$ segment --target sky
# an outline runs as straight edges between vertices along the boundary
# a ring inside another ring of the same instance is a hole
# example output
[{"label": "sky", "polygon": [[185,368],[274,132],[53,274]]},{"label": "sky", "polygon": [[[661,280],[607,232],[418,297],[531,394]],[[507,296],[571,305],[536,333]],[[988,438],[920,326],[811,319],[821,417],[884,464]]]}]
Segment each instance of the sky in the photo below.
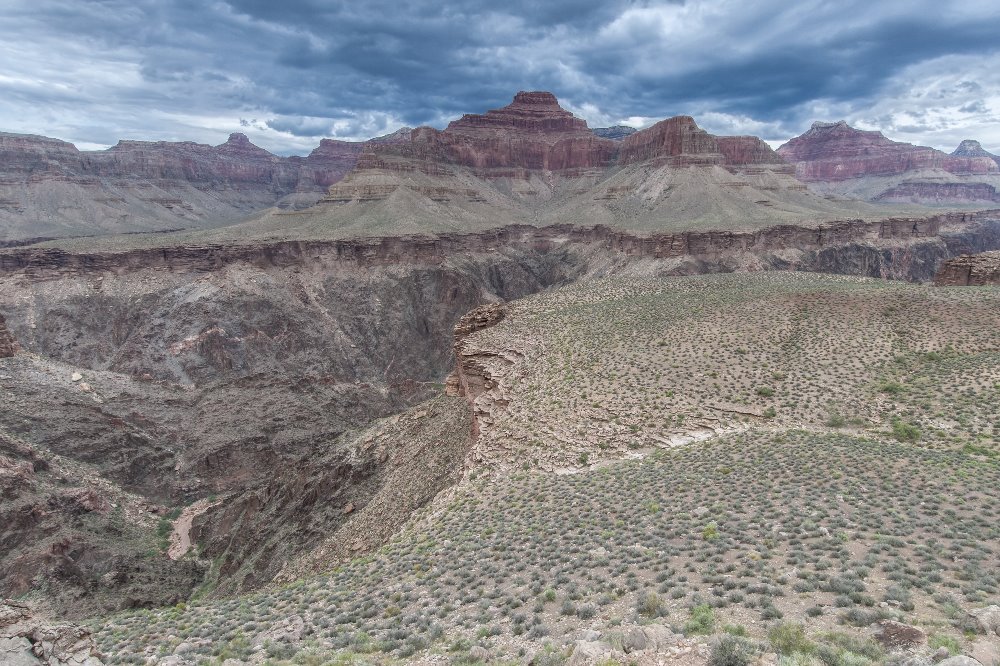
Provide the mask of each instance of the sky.
[{"label": "sky", "polygon": [[858,128],[879,130],[894,139],[951,150],[964,138],[979,139],[989,151],[1000,153],[1000,3],[995,0],[841,0],[837,2],[772,0],[635,1],[625,0],[354,0],[0,0],[0,131],[39,134],[71,141],[82,149],[102,149],[124,139],[223,142],[230,132],[243,131],[258,145],[279,154],[306,154],[323,138],[361,140],[407,126],[442,126],[465,113],[479,113],[508,104],[517,90],[548,90],[592,127],[625,124],[641,127],[673,115],[688,114],[714,134],[755,134],[776,145],[807,130],[813,121],[845,120]]}]

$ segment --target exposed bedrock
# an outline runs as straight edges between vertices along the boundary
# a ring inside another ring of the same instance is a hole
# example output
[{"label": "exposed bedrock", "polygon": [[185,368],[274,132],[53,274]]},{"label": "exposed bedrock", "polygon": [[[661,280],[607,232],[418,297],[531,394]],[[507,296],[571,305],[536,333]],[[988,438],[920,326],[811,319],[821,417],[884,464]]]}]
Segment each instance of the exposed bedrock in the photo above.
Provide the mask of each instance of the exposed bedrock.
[{"label": "exposed bedrock", "polygon": [[935,284],[939,286],[977,286],[1000,285],[1000,252],[986,252],[979,254],[966,254],[944,261],[934,279]]}]

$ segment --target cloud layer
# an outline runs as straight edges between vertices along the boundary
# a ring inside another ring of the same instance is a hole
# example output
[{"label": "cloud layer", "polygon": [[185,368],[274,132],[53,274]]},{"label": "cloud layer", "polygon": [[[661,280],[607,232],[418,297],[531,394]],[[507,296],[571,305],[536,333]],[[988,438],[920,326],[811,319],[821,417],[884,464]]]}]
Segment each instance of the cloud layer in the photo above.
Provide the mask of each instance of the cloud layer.
[{"label": "cloud layer", "polygon": [[12,0],[4,4],[0,36],[0,130],[41,134],[72,140],[82,147],[107,146],[122,138],[222,142],[230,131],[244,131],[258,144],[283,154],[308,152],[323,137],[361,139],[393,131],[401,125],[443,125],[459,115],[503,106],[518,89],[554,91],[564,105],[596,126],[619,123],[644,124],[679,113],[691,114],[707,129],[719,133],[752,133],[777,143],[805,130],[813,120],[846,120],[865,129],[880,129],[890,137],[951,150],[963,138],[976,138],[1000,152],[1000,4],[973,0],[801,1],[767,0],[751,3],[723,0],[652,2],[620,0],[510,0],[501,4],[481,0],[332,2],[324,0],[209,0]]}]

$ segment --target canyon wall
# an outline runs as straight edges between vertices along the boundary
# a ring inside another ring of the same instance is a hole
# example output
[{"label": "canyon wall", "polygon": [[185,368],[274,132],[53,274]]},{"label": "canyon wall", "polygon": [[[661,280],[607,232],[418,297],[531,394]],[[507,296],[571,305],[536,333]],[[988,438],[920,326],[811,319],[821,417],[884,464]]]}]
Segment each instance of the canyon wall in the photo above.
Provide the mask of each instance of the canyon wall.
[{"label": "canyon wall", "polygon": [[939,286],[985,286],[989,285],[1000,286],[1000,252],[987,252],[978,254],[967,254],[944,261],[934,279],[934,283]]}]

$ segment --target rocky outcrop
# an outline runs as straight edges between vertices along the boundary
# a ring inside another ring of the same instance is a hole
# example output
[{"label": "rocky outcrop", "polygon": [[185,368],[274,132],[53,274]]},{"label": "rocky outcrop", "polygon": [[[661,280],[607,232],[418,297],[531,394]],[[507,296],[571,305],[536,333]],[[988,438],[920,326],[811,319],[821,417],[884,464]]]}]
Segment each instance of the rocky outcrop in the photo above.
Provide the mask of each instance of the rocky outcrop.
[{"label": "rocky outcrop", "polygon": [[5,319],[0,313],[0,358],[12,357],[19,350],[16,341],[7,328]]},{"label": "rocky outcrop", "polygon": [[716,138],[719,151],[723,156],[723,165],[732,170],[745,171],[756,171],[769,170],[776,173],[794,175],[795,167],[789,164],[762,139],[752,136],[721,136]]},{"label": "rocky outcrop", "polygon": [[10,600],[0,602],[0,663],[12,666],[30,666],[34,664],[53,666],[102,666],[101,655],[89,630],[76,625],[50,622],[34,617],[29,607]]},{"label": "rocky outcrop", "polygon": [[490,378],[481,365],[476,362],[474,358],[465,354],[464,345],[465,338],[477,331],[496,326],[505,316],[505,311],[501,303],[491,303],[477,308],[464,315],[454,327],[454,353],[456,360],[456,367],[446,380],[446,391],[448,395],[465,397],[471,403],[481,394],[492,387]]},{"label": "rocky outcrop", "polygon": [[986,252],[981,254],[969,255],[964,255],[944,261],[934,279],[934,283],[939,286],[977,286],[1000,285],[1000,252]]},{"label": "rocky outcrop", "polygon": [[963,140],[955,150],[950,154],[955,157],[974,158],[987,158],[995,160],[1000,165],[1000,156],[986,151],[981,145],[979,141],[973,140]]},{"label": "rocky outcrop", "polygon": [[768,170],[789,175],[795,170],[760,138],[751,136],[736,136],[716,137],[698,127],[693,118],[686,116],[678,116],[660,122],[648,128],[627,136],[622,142],[618,160],[619,164],[649,163],[677,167],[721,165],[733,171],[756,171]]},{"label": "rocky outcrop", "polygon": [[992,174],[1000,172],[1000,167],[989,157],[950,156],[935,149],[889,140],[881,132],[857,130],[843,121],[833,123],[816,122],[806,133],[789,141],[777,149],[778,154],[796,167],[796,174],[802,181],[836,181],[867,176],[886,176],[924,169],[938,169],[959,175]]}]

